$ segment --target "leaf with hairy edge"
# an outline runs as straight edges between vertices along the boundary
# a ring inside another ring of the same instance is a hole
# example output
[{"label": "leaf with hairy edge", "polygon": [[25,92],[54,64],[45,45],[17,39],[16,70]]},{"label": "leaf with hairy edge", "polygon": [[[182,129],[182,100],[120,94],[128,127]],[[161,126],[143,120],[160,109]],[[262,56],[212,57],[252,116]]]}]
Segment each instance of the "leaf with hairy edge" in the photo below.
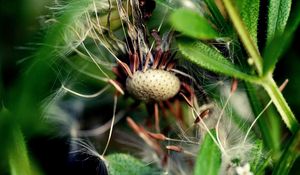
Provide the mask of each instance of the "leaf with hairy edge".
[{"label": "leaf with hairy edge", "polygon": [[179,49],[184,56],[189,60],[202,67],[208,70],[226,75],[237,78],[253,82],[254,81],[255,82],[257,78],[253,76],[247,74],[243,72],[237,67],[228,60],[221,55],[217,50],[203,43],[198,41],[193,41],[185,38],[181,38],[177,40],[179,48]]},{"label": "leaf with hairy edge", "polygon": [[266,47],[263,54],[264,60],[264,74],[273,73],[275,66],[279,59],[290,44],[293,38],[294,33],[297,29],[300,23],[300,2],[298,1],[293,3],[293,10],[290,17],[284,33],[276,35],[272,40]]},{"label": "leaf with hairy edge", "polygon": [[270,0],[269,5],[268,13],[267,32],[267,46],[268,46],[275,36],[278,35],[282,34],[285,28],[290,12],[292,0]]},{"label": "leaf with hairy edge", "polygon": [[[219,170],[221,165],[221,152],[217,145],[215,144],[213,140],[209,134],[206,134],[206,135],[202,144],[196,160],[195,168],[194,173],[196,175],[202,174],[209,175],[218,175]],[[213,135],[215,135],[215,131],[213,131]]]},{"label": "leaf with hairy edge", "polygon": [[206,19],[196,12],[193,11],[188,9],[178,9],[173,12],[170,17],[170,21],[176,30],[181,32],[185,35],[195,38],[200,39],[212,39],[218,37],[218,33],[216,31]]},{"label": "leaf with hairy edge", "polygon": [[112,175],[121,175],[119,174],[126,175],[148,175],[153,174],[155,170],[144,164],[142,162],[135,158],[129,155],[125,154],[114,154],[107,156],[106,159],[108,162],[108,166],[109,174]]},{"label": "leaf with hairy edge", "polygon": [[253,172],[257,172],[258,173],[261,169],[265,169],[268,161],[269,160],[265,158],[267,157],[266,153],[264,153],[263,149],[264,149],[262,140],[257,139],[257,140],[254,141],[254,144],[250,151],[250,155],[248,155],[252,158],[249,163],[250,163],[251,168]]},{"label": "leaf with hairy edge", "polygon": [[252,39],[256,45],[257,47],[257,32],[258,22],[259,12],[260,0],[237,0],[236,3],[238,7],[241,17]]}]

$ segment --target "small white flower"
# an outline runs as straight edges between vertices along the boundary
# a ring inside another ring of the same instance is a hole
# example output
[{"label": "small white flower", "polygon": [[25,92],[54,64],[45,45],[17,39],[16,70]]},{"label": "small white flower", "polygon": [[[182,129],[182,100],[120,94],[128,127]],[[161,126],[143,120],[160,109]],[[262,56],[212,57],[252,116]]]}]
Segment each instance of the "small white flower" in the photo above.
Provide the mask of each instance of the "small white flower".
[{"label": "small white flower", "polygon": [[247,163],[245,165],[241,167],[242,166],[236,167],[236,171],[238,175],[253,175],[253,174],[250,170],[250,165],[251,164]]}]

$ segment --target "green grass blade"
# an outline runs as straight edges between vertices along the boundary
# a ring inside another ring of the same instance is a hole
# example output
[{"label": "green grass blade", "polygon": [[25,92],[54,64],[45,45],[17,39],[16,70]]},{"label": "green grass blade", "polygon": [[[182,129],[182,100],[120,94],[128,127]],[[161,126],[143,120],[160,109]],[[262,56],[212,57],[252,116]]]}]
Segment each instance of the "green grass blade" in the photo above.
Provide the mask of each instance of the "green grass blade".
[{"label": "green grass blade", "polygon": [[236,2],[242,19],[249,33],[251,38],[257,47],[257,30],[258,24],[259,12],[260,0],[239,0],[237,1]]},{"label": "green grass blade", "polygon": [[[6,145],[5,152],[6,152],[7,160],[5,158],[1,164],[0,165],[4,163],[8,165],[8,170],[1,169],[5,172],[5,171],[9,171],[11,175],[40,175],[44,174],[38,165],[38,163],[33,160],[27,147],[25,138],[18,124],[14,123],[10,129],[10,130],[6,131],[6,137],[9,137],[8,145]],[[1,148],[3,149],[3,145],[1,145],[2,147]]]},{"label": "green grass blade", "polygon": [[[194,175],[206,174],[207,175],[218,175],[221,164],[221,152],[217,145],[215,144],[213,140],[209,134],[206,134],[206,135],[202,144],[201,143],[201,147],[197,157],[195,166]],[[215,135],[215,132],[212,133]]]},{"label": "green grass blade", "polygon": [[155,173],[153,169],[148,166],[137,159],[129,155],[125,154],[113,154],[108,156],[107,155],[106,159],[108,163],[108,167],[109,173],[111,175],[121,175],[119,174],[126,175],[143,175]]},{"label": "green grass blade", "polygon": [[18,127],[14,127],[11,133],[11,138],[12,142],[10,145],[9,153],[8,155],[9,159],[10,173],[13,175],[20,175],[24,174],[25,175],[29,175],[33,174],[30,163],[27,150],[26,145],[24,141],[24,137],[19,127],[17,126]]},{"label": "green grass blade", "polygon": [[267,32],[267,45],[271,44],[270,43],[276,35],[280,35],[284,30],[287,23],[290,12],[292,0],[270,0],[269,5],[268,13]]},{"label": "green grass blade", "polygon": [[291,139],[289,143],[287,144],[285,149],[284,150],[280,159],[275,167],[273,174],[274,175],[287,175],[291,169],[293,165],[296,160],[300,155],[299,146],[300,148],[300,131],[299,129]]},{"label": "green grass blade", "polygon": [[177,41],[178,43],[179,49],[184,56],[189,60],[202,67],[208,70],[226,75],[237,78],[249,81],[256,81],[256,77],[254,77],[243,72],[238,67],[233,64],[227,59],[222,56],[217,50],[203,43],[202,42],[189,40],[185,38],[181,38]]},{"label": "green grass blade", "polygon": [[21,128],[18,124],[16,118],[13,117],[12,113],[4,109],[0,111],[0,135],[2,139],[0,141],[1,150],[0,151],[0,157],[2,158],[0,164],[1,174],[3,173],[5,174],[9,172],[12,175],[38,175],[42,174],[41,172],[33,161],[31,161],[30,156],[27,149],[25,138],[22,132]]},{"label": "green grass blade", "polygon": [[290,17],[285,31],[281,34],[277,34],[270,42],[266,47],[263,54],[264,60],[264,74],[272,74],[279,59],[283,54],[290,44],[293,38],[293,35],[297,29],[300,23],[300,2],[298,1],[299,2],[295,2],[294,7],[291,12],[291,16]]},{"label": "green grass blade", "polygon": [[229,35],[232,31],[230,27],[225,19],[216,5],[214,0],[204,0],[212,16],[211,19],[218,28],[219,29],[220,29],[222,33]]},{"label": "green grass blade", "polygon": [[217,32],[205,18],[198,13],[188,9],[178,9],[173,12],[170,17],[170,21],[173,26],[176,30],[181,32],[185,35],[191,37],[199,39],[212,39],[218,37],[218,33]]}]

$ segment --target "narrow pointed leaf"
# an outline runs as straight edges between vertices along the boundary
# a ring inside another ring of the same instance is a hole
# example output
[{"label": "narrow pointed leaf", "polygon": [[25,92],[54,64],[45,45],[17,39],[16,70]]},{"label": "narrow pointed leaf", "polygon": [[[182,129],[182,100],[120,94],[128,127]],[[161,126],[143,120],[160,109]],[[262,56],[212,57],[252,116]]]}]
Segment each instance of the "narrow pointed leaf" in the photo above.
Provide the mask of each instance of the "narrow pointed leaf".
[{"label": "narrow pointed leaf", "polygon": [[223,16],[217,6],[215,0],[204,0],[211,14],[211,16],[210,18],[215,25],[221,30],[221,32],[228,35],[232,30]]},{"label": "narrow pointed leaf", "polygon": [[251,37],[251,38],[257,47],[257,30],[259,13],[259,9],[260,1],[258,0],[240,0],[236,1],[242,19]]},{"label": "narrow pointed leaf", "polygon": [[276,35],[280,35],[284,30],[287,23],[290,12],[292,0],[270,0],[269,5],[268,14],[267,33],[267,45],[271,44],[270,43]]},{"label": "narrow pointed leaf", "polygon": [[[214,142],[210,135],[208,134],[207,133],[202,144],[197,158],[196,161],[194,173],[194,175],[204,174],[211,175],[218,175],[221,164],[221,153],[218,147]],[[215,133],[216,132],[212,133],[215,134]]]},{"label": "narrow pointed leaf", "polygon": [[218,37],[218,33],[204,17],[200,16],[200,14],[191,10],[185,9],[178,9],[173,12],[170,17],[170,21],[171,23],[177,31],[181,32],[186,35],[190,37],[192,37],[200,39],[212,39]]},{"label": "narrow pointed leaf", "polygon": [[278,61],[290,44],[293,38],[293,35],[297,29],[300,23],[300,2],[298,1],[299,2],[294,2],[293,5],[294,7],[292,12],[285,30],[282,34],[277,34],[270,42],[266,47],[263,54],[264,58],[264,74],[273,73],[273,72]]},{"label": "narrow pointed leaf", "polygon": [[276,175],[288,175],[292,167],[297,159],[300,155],[300,149],[299,151],[300,143],[300,130],[298,130],[298,132],[294,134],[290,141],[286,146],[282,155],[280,159],[275,167],[273,174]]},{"label": "narrow pointed leaf", "polygon": [[12,142],[10,146],[11,146],[11,149],[9,151],[9,158],[10,172],[12,175],[27,174],[32,174],[34,173],[31,166],[30,165],[30,161],[24,137],[19,126],[15,126],[13,131],[11,131],[11,138]]},{"label": "narrow pointed leaf", "polygon": [[179,49],[184,56],[189,60],[193,62],[199,66],[208,70],[226,75],[237,78],[249,81],[255,81],[257,77],[254,77],[245,73],[236,66],[231,62],[220,54],[217,50],[203,43],[198,41],[194,41],[183,38],[179,38],[178,43]]}]

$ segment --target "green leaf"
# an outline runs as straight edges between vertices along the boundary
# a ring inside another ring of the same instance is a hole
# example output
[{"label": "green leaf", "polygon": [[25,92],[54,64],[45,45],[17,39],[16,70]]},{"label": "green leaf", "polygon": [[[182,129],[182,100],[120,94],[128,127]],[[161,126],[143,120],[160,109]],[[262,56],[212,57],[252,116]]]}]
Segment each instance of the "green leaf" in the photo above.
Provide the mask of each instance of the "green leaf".
[{"label": "green leaf", "polygon": [[179,49],[184,56],[189,60],[193,62],[199,66],[211,71],[218,73],[245,80],[250,81],[254,81],[254,82],[258,79],[245,73],[233,64],[227,59],[222,56],[217,50],[203,43],[202,42],[189,40],[185,38],[180,38],[178,42]]},{"label": "green leaf", "polygon": [[198,13],[191,10],[185,9],[178,9],[173,12],[170,17],[170,21],[171,23],[177,31],[179,31],[188,36],[200,39],[212,39],[218,37],[218,34],[208,21]]},{"label": "green leaf", "polygon": [[13,114],[4,107],[0,111],[0,138],[2,138],[0,142],[0,155],[1,159],[0,166],[0,170],[1,174],[22,175],[39,175],[44,174],[40,170],[36,163],[32,160],[26,144],[26,139],[21,128]]},{"label": "green leaf", "polygon": [[232,31],[227,22],[223,16],[215,3],[215,0],[204,0],[212,16],[210,18],[212,21],[223,33],[228,35]]},{"label": "green leaf", "polygon": [[269,5],[268,14],[267,33],[267,45],[269,45],[276,35],[280,35],[284,31],[290,12],[292,0],[270,0]]},{"label": "green leaf", "polygon": [[298,130],[291,139],[285,148],[280,159],[275,167],[273,174],[276,175],[288,175],[293,165],[296,160],[300,155],[299,146],[300,148],[300,130]]},{"label": "green leaf", "polygon": [[300,23],[300,2],[298,1],[292,6],[294,6],[285,31],[281,34],[277,34],[270,42],[266,47],[264,50],[264,55],[263,53],[264,59],[264,74],[273,73],[274,70],[277,62],[284,52],[288,47],[293,39],[293,35],[297,29]]},{"label": "green leaf", "polygon": [[125,154],[113,154],[108,156],[107,155],[106,159],[108,162],[108,166],[109,174],[112,175],[146,175],[150,174],[149,175],[154,173],[154,170],[137,159],[129,155]]},{"label": "green leaf", "polygon": [[11,131],[11,137],[12,143],[11,143],[8,157],[9,157],[10,172],[12,175],[29,174],[33,174],[30,164],[30,160],[28,156],[28,153],[23,134],[22,133],[19,127],[20,126],[15,126],[13,131]]},{"label": "green leaf", "polygon": [[250,157],[254,158],[250,161],[251,168],[253,172],[257,172],[262,169],[264,169],[267,164],[267,163],[265,162],[269,160],[264,158],[266,158],[265,152],[264,154],[263,149],[263,144],[262,140],[256,140],[254,145],[250,152]]},{"label": "green leaf", "polygon": [[[214,142],[210,135],[208,134],[207,133],[202,144],[198,155],[196,161],[194,173],[196,175],[204,174],[207,175],[218,175],[219,170],[221,165],[221,153],[218,147]],[[215,131],[213,131],[213,135],[215,135]]]},{"label": "green leaf", "polygon": [[238,6],[241,17],[249,33],[251,38],[257,47],[257,31],[259,12],[260,0],[237,0],[236,2]]}]

